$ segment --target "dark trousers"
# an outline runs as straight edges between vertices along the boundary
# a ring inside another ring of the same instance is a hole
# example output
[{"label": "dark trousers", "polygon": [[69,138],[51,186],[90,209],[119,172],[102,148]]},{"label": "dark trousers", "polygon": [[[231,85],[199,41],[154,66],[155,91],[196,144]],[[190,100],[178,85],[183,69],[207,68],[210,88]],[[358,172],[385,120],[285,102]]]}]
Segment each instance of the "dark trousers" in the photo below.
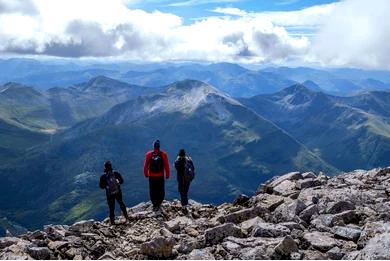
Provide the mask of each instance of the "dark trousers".
[{"label": "dark trousers", "polygon": [[128,216],[126,207],[123,201],[122,194],[122,193],[120,190],[117,194],[111,195],[107,193],[107,201],[109,208],[110,222],[113,223],[115,222],[115,201],[117,201],[124,216],[125,216],[126,219]]},{"label": "dark trousers", "polygon": [[164,177],[149,177],[149,188],[150,198],[154,207],[159,207],[163,201],[165,197],[165,182]]},{"label": "dark trousers", "polygon": [[183,175],[179,175],[177,176],[178,186],[178,190],[180,194],[181,198],[181,205],[184,206],[188,205],[188,193],[190,185],[190,182],[185,181],[184,177]]}]

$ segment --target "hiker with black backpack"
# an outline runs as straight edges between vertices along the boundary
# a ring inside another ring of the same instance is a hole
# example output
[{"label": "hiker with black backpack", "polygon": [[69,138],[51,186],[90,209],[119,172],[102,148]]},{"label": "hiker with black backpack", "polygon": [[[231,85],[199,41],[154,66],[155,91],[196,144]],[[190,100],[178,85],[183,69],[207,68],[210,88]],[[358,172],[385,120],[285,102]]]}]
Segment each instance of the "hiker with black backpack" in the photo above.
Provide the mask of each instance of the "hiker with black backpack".
[{"label": "hiker with black backpack", "polygon": [[153,206],[153,211],[159,211],[162,203],[165,197],[165,178],[169,180],[170,174],[170,169],[167,152],[160,150],[160,141],[156,140],[153,144],[153,150],[146,153],[144,164],[144,176],[149,179],[149,188],[150,198],[152,202]]},{"label": "hiker with black backpack", "polygon": [[192,160],[191,157],[187,156],[185,150],[182,148],[179,152],[177,157],[175,161],[175,167],[177,171],[177,176],[178,188],[179,194],[180,192],[181,200],[182,210],[184,214],[188,213],[187,207],[188,203],[188,193],[191,181],[194,179],[195,175],[195,168]]},{"label": "hiker with black backpack", "polygon": [[100,177],[100,181],[99,185],[101,189],[105,189],[106,191],[107,202],[109,207],[109,213],[110,221],[111,225],[115,225],[115,201],[117,201],[126,220],[129,221],[127,210],[122,198],[122,192],[120,186],[124,181],[120,173],[113,170],[111,161],[106,161],[104,164],[104,174]]}]

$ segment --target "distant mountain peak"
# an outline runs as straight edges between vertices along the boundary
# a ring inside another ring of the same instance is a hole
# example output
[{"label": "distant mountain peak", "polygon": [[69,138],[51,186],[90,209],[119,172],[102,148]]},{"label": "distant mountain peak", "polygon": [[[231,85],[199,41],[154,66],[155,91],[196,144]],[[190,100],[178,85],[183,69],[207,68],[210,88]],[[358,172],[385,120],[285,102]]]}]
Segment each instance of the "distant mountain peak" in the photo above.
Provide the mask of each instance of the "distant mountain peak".
[{"label": "distant mountain peak", "polygon": [[96,85],[104,83],[118,83],[116,82],[123,83],[119,81],[108,77],[103,75],[99,75],[99,76],[94,77],[90,79],[87,83],[87,85]]},{"label": "distant mountain peak", "polygon": [[0,92],[2,94],[6,94],[19,95],[26,94],[38,96],[42,96],[42,94],[33,87],[24,85],[19,83],[13,82],[9,82],[5,84],[4,83],[3,87]]},{"label": "distant mountain peak", "polygon": [[314,92],[312,91],[304,85],[299,83],[297,84],[295,84],[282,90],[281,93],[286,94],[292,94],[301,93],[310,94]]},{"label": "distant mountain peak", "polygon": [[124,82],[114,79],[110,78],[106,76],[101,75],[92,78],[87,82],[79,85],[82,89],[84,91],[93,90],[97,90],[99,89],[103,91],[106,91],[107,89],[119,87],[129,87],[130,85]]},{"label": "distant mountain peak", "polygon": [[206,91],[207,92],[215,92],[215,93],[219,92],[216,88],[204,82],[198,80],[188,79],[186,80],[180,81],[173,83],[168,86],[167,91],[169,93],[180,91],[183,92],[190,91],[193,89],[202,89]]}]

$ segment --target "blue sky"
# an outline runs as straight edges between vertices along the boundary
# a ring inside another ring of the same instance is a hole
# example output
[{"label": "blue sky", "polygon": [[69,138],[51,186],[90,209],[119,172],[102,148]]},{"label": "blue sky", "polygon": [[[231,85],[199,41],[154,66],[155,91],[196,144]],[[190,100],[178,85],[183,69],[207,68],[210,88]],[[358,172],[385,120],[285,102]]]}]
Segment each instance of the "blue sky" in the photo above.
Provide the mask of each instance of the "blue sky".
[{"label": "blue sky", "polygon": [[313,6],[337,2],[334,0],[217,0],[213,1],[199,0],[179,1],[171,0],[146,0],[144,1],[138,1],[135,3],[130,3],[127,5],[131,8],[139,8],[149,12],[156,10],[163,12],[167,12],[175,14],[183,18],[186,24],[191,23],[194,19],[217,15],[211,11],[218,7],[232,7],[251,12],[278,11],[288,11],[297,10]]}]

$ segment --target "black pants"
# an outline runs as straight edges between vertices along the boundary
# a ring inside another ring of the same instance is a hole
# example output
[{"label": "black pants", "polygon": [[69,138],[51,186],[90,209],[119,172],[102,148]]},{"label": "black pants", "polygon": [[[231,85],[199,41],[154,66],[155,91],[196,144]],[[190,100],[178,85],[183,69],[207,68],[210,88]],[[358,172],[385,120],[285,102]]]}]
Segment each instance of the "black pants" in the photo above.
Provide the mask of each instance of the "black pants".
[{"label": "black pants", "polygon": [[122,212],[126,219],[128,217],[127,210],[122,198],[122,193],[120,190],[117,194],[111,195],[107,193],[107,201],[109,208],[110,222],[113,223],[115,222],[115,201],[117,201],[120,207]]},{"label": "black pants", "polygon": [[159,207],[163,201],[165,197],[165,182],[164,177],[149,177],[149,188],[150,198],[154,207]]},{"label": "black pants", "polygon": [[178,186],[178,190],[180,194],[181,198],[181,205],[184,206],[188,205],[188,193],[190,185],[190,182],[185,181],[184,177],[183,175],[179,175],[177,176]]}]

